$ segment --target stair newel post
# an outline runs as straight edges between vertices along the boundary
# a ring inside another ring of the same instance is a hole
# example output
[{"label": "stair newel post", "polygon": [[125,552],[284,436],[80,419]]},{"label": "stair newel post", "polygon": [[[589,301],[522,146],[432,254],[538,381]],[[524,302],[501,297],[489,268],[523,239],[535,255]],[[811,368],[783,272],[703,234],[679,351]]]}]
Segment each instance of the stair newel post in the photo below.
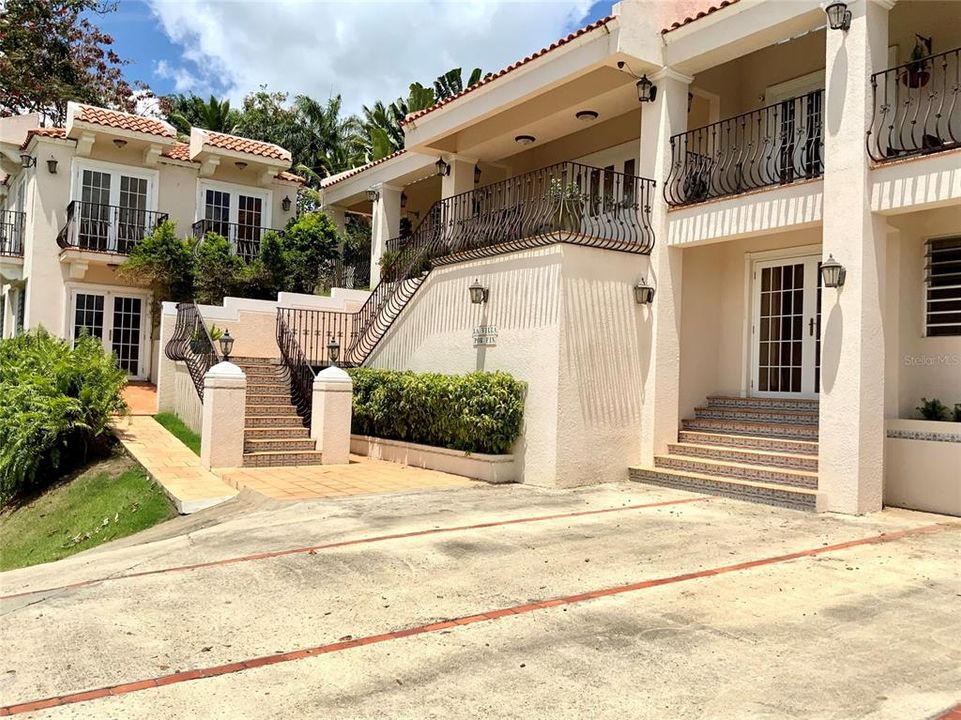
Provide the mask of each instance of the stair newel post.
[{"label": "stair newel post", "polygon": [[322,454],[321,464],[345,464],[349,463],[351,421],[352,417],[352,381],[349,375],[339,367],[333,365],[318,373],[313,384],[310,437],[317,441],[317,448]]},{"label": "stair newel post", "polygon": [[247,378],[242,369],[232,363],[225,361],[213,366],[204,376],[204,387],[201,434],[201,464],[207,468],[239,467],[243,465]]}]

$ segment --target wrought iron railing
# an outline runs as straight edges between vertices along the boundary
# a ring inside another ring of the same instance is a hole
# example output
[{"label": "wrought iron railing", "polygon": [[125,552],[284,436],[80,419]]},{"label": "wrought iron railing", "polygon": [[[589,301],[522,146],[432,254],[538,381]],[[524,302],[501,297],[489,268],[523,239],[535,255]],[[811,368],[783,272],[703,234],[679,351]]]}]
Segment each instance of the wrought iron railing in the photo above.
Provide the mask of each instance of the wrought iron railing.
[{"label": "wrought iron railing", "polygon": [[187,367],[198,396],[203,400],[204,376],[211,367],[219,362],[220,358],[216,345],[195,302],[183,302],[177,304],[177,317],[174,332],[165,347],[165,356],[171,360],[184,362]]},{"label": "wrought iron railing", "polygon": [[665,200],[672,206],[686,205],[757,189],[822,176],[824,167],[823,142],[823,89],[798,96],[728,119],[676,135],[671,138],[672,166],[664,188]]},{"label": "wrought iron railing", "polygon": [[147,235],[168,218],[166,213],[135,208],[79,201],[70,201],[67,207],[67,220],[57,236],[58,245],[62,248],[75,248],[94,251],[126,254]]},{"label": "wrought iron railing", "polygon": [[259,257],[261,241],[265,233],[272,231],[282,235],[283,231],[254,225],[239,223],[234,223],[212,220],[200,220],[192,224],[192,232],[195,238],[202,240],[209,233],[215,233],[224,237],[229,243],[236,254],[247,263]]},{"label": "wrought iron railing", "polygon": [[872,75],[873,114],[867,136],[867,149],[871,158],[877,162],[930,153],[961,147],[961,47],[946,52],[912,61]]},{"label": "wrought iron railing", "polygon": [[25,223],[25,213],[16,211],[2,211],[0,215],[0,256],[22,257],[24,252],[23,238]]}]

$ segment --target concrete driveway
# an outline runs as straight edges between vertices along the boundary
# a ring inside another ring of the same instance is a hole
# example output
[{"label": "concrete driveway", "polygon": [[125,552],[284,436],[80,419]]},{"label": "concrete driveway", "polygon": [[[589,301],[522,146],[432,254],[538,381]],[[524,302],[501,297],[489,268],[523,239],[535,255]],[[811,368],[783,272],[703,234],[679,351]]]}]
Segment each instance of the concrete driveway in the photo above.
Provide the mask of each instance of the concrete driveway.
[{"label": "concrete driveway", "polygon": [[860,518],[807,514],[625,483],[573,491],[486,486],[286,504],[252,501],[248,496],[128,540],[57,563],[0,575],[0,713],[42,718],[654,718],[935,718],[961,703],[961,520],[896,510]]}]

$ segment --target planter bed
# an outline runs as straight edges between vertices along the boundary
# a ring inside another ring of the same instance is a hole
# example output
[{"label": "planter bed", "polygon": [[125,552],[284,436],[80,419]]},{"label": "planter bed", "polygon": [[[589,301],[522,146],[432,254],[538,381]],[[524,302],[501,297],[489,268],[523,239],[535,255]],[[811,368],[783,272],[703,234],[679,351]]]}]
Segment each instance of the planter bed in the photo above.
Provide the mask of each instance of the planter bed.
[{"label": "planter bed", "polygon": [[958,469],[961,465],[961,423],[917,420],[887,419],[886,426],[884,504],[918,510],[961,516],[961,477]]},{"label": "planter bed", "polygon": [[496,484],[516,482],[514,455],[497,455],[468,452],[402,441],[353,434],[351,438],[350,449],[352,453],[376,459],[444,472]]}]

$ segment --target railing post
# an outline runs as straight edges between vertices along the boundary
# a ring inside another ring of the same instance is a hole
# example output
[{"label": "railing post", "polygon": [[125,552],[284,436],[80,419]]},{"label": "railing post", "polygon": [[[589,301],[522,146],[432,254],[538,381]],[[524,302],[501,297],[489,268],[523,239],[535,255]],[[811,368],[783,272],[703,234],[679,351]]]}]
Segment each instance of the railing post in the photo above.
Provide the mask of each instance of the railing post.
[{"label": "railing post", "polygon": [[243,464],[244,432],[246,412],[246,376],[240,368],[230,362],[224,361],[212,367],[204,376],[204,388],[201,441],[201,463],[205,468],[238,467]]},{"label": "railing post", "polygon": [[317,441],[317,448],[322,454],[322,464],[345,464],[349,463],[351,422],[352,416],[352,382],[350,377],[344,370],[332,365],[319,373],[313,381],[313,391],[310,436]]}]

